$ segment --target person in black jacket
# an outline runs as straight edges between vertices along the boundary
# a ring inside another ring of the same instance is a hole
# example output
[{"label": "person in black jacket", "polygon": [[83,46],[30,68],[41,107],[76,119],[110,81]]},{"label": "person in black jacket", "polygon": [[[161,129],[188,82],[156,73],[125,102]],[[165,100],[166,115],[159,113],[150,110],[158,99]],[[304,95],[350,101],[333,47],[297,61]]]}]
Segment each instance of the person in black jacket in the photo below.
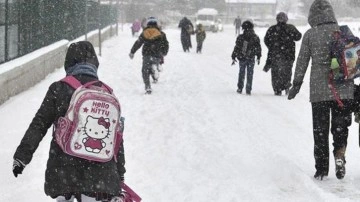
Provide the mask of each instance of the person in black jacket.
[{"label": "person in black jacket", "polygon": [[181,41],[184,52],[190,52],[190,48],[192,48],[191,37],[192,34],[194,34],[194,27],[191,21],[186,17],[184,17],[179,23],[178,27],[181,28]]},{"label": "person in black jacket", "polygon": [[203,43],[206,37],[206,32],[202,24],[198,24],[196,29],[195,31],[197,44],[197,48],[196,52],[199,53],[203,52],[202,51]]},{"label": "person in black jacket", "polygon": [[281,95],[283,90],[285,90],[285,94],[288,94],[291,84],[292,68],[295,58],[295,41],[299,41],[303,35],[296,29],[295,25],[287,24],[288,18],[284,12],[279,12],[276,18],[277,24],[272,26],[267,30],[264,41],[269,50],[265,68],[264,67],[264,71],[267,71],[271,68],[272,85],[275,95]]},{"label": "person in black jacket", "polygon": [[150,81],[150,74],[156,84],[158,77],[158,71],[159,65],[163,62],[163,58],[167,55],[169,48],[169,44],[166,37],[166,34],[160,30],[158,26],[157,19],[153,17],[149,17],[147,24],[147,26],[140,35],[137,40],[132,47],[129,56],[132,60],[133,59],[135,52],[143,45],[142,52],[143,58],[142,75],[145,86],[145,90],[147,94],[151,94],[152,91]]},{"label": "person in black jacket", "polygon": [[241,24],[241,20],[240,16],[237,16],[237,18],[235,18],[234,23],[233,23],[235,27],[235,33],[237,37],[240,33]]},{"label": "person in black jacket", "polygon": [[259,37],[255,34],[254,29],[253,23],[247,20],[242,25],[243,33],[237,37],[236,44],[233,51],[232,56],[233,64],[235,63],[237,58],[239,61],[239,67],[240,67],[237,86],[238,86],[237,92],[241,94],[244,86],[245,70],[247,71],[246,94],[251,95],[253,75],[254,71],[255,59],[255,55],[258,64],[260,63],[261,53],[261,48],[260,41]]},{"label": "person in black jacket", "polygon": [[[75,197],[79,201],[85,201],[84,198],[96,200],[109,201],[120,196],[120,183],[124,180],[125,164],[124,150],[122,146],[117,156],[117,163],[113,160],[103,163],[88,160],[68,155],[57,144],[53,132],[53,137],[51,142],[45,177],[45,194],[60,201],[73,201]],[[63,81],[57,81],[51,84],[42,103],[20,143],[14,155],[13,170],[15,177],[22,173],[26,165],[29,164],[37,147],[51,126],[58,121],[59,117],[63,117],[68,109],[71,97],[75,90]],[[83,84],[91,81],[98,80],[97,72],[99,64],[95,51],[91,43],[86,41],[80,41],[69,46],[64,63],[65,71],[67,76],[72,75]]]}]

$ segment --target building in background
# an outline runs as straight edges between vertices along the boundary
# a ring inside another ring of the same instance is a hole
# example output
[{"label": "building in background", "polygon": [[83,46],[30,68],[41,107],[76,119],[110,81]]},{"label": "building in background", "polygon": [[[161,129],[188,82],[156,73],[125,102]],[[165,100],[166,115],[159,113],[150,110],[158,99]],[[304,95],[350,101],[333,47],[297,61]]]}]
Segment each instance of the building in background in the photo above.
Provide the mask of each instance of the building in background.
[{"label": "building in background", "polygon": [[273,19],[276,14],[277,0],[225,0],[226,4],[226,16],[227,14],[229,20],[233,19],[239,16],[243,19]]}]

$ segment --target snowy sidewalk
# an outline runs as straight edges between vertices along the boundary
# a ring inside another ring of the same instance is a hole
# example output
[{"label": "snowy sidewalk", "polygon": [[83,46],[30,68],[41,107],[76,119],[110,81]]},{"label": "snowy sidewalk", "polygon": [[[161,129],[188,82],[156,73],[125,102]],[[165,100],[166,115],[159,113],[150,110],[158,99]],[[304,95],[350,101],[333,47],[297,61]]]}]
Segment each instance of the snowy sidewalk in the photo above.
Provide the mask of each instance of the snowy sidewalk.
[{"label": "snowy sidewalk", "polygon": [[[329,180],[321,182],[313,180],[314,168],[311,111],[311,106],[308,100],[308,78],[295,100],[288,101],[285,96],[273,96],[269,74],[262,71],[268,49],[262,44],[263,51],[260,66],[255,66],[252,96],[240,95],[236,93],[238,66],[231,66],[231,53],[235,44],[234,29],[229,25],[224,32],[207,34],[202,54],[195,54],[195,37],[192,38],[193,48],[190,53],[183,53],[180,42],[180,31],[176,29],[164,30],[171,46],[158,83],[153,85],[153,95],[144,95],[144,86],[141,76],[141,49],[136,54],[133,60],[129,59],[128,54],[136,38],[131,37],[130,29],[124,28],[124,32],[119,32],[119,36],[104,42],[100,60],[99,75],[101,79],[112,87],[120,100],[125,121],[126,182],[142,197],[144,202],[196,202],[219,201],[223,202],[258,201],[360,201],[360,166],[357,127],[354,123],[350,130],[347,158],[347,174],[342,182],[335,178],[333,158],[331,156]],[[12,98],[0,107],[1,118],[0,127],[4,131],[0,139],[4,146],[0,153],[2,160],[0,168],[0,178],[2,182],[0,186],[1,201],[53,201],[43,193],[44,175],[51,137],[50,130],[38,148],[32,161],[18,178],[14,178],[11,170],[13,153],[41,103],[49,85],[64,76],[64,70],[60,69],[50,75],[43,81],[31,89]],[[262,28],[256,30],[262,42],[266,29]],[[301,32],[305,32],[306,28],[300,28]],[[297,43],[298,50],[301,43]]]}]

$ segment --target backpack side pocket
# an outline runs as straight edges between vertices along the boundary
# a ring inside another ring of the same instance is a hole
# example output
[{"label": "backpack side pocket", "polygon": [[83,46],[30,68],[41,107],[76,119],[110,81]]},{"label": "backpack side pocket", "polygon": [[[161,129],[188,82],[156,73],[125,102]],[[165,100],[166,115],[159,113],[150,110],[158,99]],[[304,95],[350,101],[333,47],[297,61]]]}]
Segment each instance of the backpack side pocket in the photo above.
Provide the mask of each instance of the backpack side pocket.
[{"label": "backpack side pocket", "polygon": [[68,141],[70,133],[71,124],[70,120],[64,117],[60,117],[56,125],[55,132],[55,138],[58,145],[64,150],[65,148],[65,146]]}]

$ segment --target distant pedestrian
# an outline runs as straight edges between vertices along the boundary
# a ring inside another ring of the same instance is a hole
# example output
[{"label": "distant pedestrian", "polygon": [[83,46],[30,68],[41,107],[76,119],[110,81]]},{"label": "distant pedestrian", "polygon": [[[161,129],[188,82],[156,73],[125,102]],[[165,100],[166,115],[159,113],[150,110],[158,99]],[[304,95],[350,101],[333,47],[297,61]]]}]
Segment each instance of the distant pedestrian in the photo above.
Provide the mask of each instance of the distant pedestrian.
[{"label": "distant pedestrian", "polygon": [[203,43],[206,37],[206,32],[202,24],[198,24],[196,29],[195,31],[197,44],[197,48],[196,52],[201,54],[202,50]]},{"label": "distant pedestrian", "polygon": [[135,35],[135,34],[139,32],[141,28],[141,23],[137,18],[132,24],[131,29],[133,38]]},{"label": "distant pedestrian", "polygon": [[237,37],[240,33],[241,25],[241,20],[240,16],[237,16],[237,18],[235,18],[234,23],[233,23],[235,27],[235,33]]},{"label": "distant pedestrian", "polygon": [[194,28],[192,22],[186,17],[184,17],[179,23],[178,27],[181,28],[181,41],[184,52],[190,52],[190,48],[192,48],[191,37],[192,34],[194,34]]},{"label": "distant pedestrian", "polygon": [[255,55],[258,64],[260,63],[261,53],[261,49],[260,40],[258,36],[254,31],[254,27],[253,23],[249,21],[245,21],[242,25],[243,33],[238,36],[236,42],[232,55],[233,64],[235,64],[237,58],[239,62],[239,73],[237,87],[238,87],[237,92],[241,94],[244,86],[245,74],[245,70],[247,75],[246,88],[246,94],[251,95],[253,77],[255,61]]},{"label": "distant pedestrian", "polygon": [[280,96],[284,90],[287,95],[291,84],[292,68],[295,58],[295,41],[299,41],[303,35],[296,29],[295,25],[287,24],[288,18],[284,12],[281,12],[276,16],[277,24],[270,27],[267,31],[265,36],[264,41],[269,50],[265,68],[271,68],[271,77],[274,94]]},{"label": "distant pedestrian", "polygon": [[143,47],[142,50],[143,59],[142,72],[143,81],[145,85],[145,94],[151,94],[152,90],[150,82],[150,76],[152,76],[155,84],[158,80],[158,71],[159,66],[164,60],[164,56],[166,56],[168,52],[169,46],[165,33],[160,30],[157,19],[153,17],[149,17],[148,20],[147,25],[142,32],[137,40],[132,47],[129,56],[132,60],[135,53],[139,48]]}]

